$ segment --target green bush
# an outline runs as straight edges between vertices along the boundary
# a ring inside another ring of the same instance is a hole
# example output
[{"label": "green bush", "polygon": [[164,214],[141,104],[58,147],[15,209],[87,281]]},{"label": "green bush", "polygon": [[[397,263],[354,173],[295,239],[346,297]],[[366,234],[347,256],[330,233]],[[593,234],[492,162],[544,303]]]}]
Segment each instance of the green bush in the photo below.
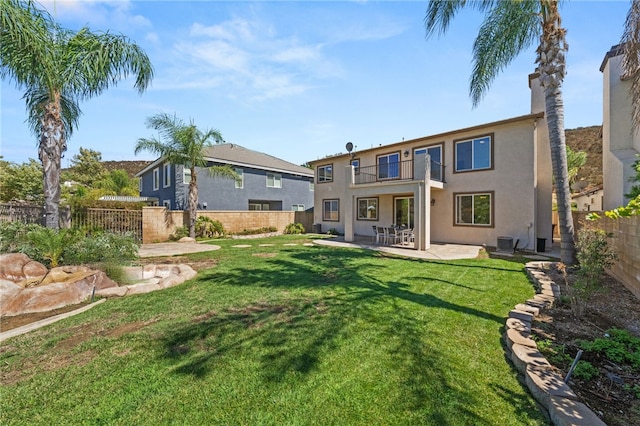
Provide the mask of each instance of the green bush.
[{"label": "green bush", "polygon": [[572,375],[575,377],[587,381],[597,377],[600,375],[599,370],[595,367],[588,361],[579,361],[576,365]]},{"label": "green bush", "polygon": [[640,369],[640,339],[630,334],[627,330],[619,329],[611,329],[607,331],[606,337],[596,339],[592,341],[580,341],[579,344],[582,349],[586,351],[600,353],[607,357],[609,360],[620,364],[625,363],[630,365],[636,370]]},{"label": "green bush", "polygon": [[177,227],[173,234],[170,235],[169,240],[172,241],[177,241],[184,237],[185,237],[189,236],[189,232],[188,228],[183,226],[184,227]]},{"label": "green bush", "polygon": [[196,237],[205,237],[209,238],[216,237],[222,237],[225,233],[224,228],[221,222],[216,220],[215,221],[208,217],[203,216],[199,216],[196,220],[195,227]]},{"label": "green bush", "polygon": [[249,229],[251,230],[244,229],[243,231],[236,233],[239,235],[253,235],[266,233],[270,233],[277,232],[277,228],[273,226],[269,226],[271,227],[265,227],[254,229]]},{"label": "green bush", "polygon": [[2,253],[17,252],[24,253],[32,259],[51,267],[62,265],[71,265],[109,263],[124,263],[138,258],[138,243],[132,235],[120,235],[100,230],[74,229],[64,229],[56,230],[37,225],[25,225],[14,222],[14,223],[0,225],[0,245]]},{"label": "green bush", "polygon": [[121,263],[133,261],[138,258],[138,243],[134,237],[130,234],[122,235],[104,231],[99,231],[86,234],[80,238],[65,251],[64,260],[64,264],[83,264],[106,263]]},{"label": "green bush", "polygon": [[26,224],[19,222],[5,222],[0,224],[0,253],[24,253],[29,250],[30,244],[27,238],[27,234],[32,231],[39,229],[42,226],[35,224]]},{"label": "green bush", "polygon": [[291,223],[286,226],[284,230],[284,234],[304,234],[306,231],[302,223]]}]

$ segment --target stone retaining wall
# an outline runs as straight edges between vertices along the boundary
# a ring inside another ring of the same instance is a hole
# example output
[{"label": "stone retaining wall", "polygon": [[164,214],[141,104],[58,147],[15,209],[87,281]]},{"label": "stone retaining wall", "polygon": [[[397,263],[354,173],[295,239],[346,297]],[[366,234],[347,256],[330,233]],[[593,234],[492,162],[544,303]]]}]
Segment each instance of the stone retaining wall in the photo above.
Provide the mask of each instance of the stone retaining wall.
[{"label": "stone retaining wall", "polygon": [[534,317],[539,315],[540,311],[551,307],[560,294],[558,285],[549,279],[544,270],[549,268],[550,262],[530,262],[525,267],[528,275],[536,285],[538,293],[532,298],[521,304],[516,305],[510,312],[505,325],[504,341],[507,358],[511,360],[521,376],[522,380],[536,400],[547,410],[550,419],[555,426],[601,426],[606,424],[584,404],[578,401],[574,392],[554,370],[543,355],[539,351],[535,342],[531,337],[531,327]]}]

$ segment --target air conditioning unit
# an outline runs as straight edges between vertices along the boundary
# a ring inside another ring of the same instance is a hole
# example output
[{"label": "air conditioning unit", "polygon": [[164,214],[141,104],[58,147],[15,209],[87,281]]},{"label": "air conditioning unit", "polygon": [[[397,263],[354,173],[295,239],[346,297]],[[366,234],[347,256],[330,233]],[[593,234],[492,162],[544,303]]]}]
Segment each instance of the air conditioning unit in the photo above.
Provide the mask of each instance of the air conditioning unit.
[{"label": "air conditioning unit", "polygon": [[507,252],[513,252],[513,238],[508,236],[499,236],[497,239],[497,249],[498,251]]}]

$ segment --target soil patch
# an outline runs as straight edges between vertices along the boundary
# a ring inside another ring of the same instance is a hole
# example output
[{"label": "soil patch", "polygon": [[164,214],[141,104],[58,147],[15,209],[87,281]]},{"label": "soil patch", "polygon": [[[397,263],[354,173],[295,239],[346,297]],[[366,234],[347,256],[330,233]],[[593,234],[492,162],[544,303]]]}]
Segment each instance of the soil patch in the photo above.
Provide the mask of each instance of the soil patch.
[{"label": "soil patch", "polygon": [[0,318],[0,332],[3,332],[44,319],[60,314],[76,310],[90,304],[90,302],[86,302],[84,303],[76,304],[44,312],[32,313]]},{"label": "soil patch", "polygon": [[[532,331],[539,348],[562,377],[566,377],[572,362],[581,347],[581,340],[592,341],[599,338],[607,338],[607,331],[613,328],[627,330],[636,337],[640,337],[640,301],[618,281],[608,276],[604,276],[601,281],[601,288],[586,299],[584,315],[576,316],[568,303],[559,303],[551,309],[545,311],[535,318]],[[598,353],[584,351],[581,360],[591,363],[597,370],[597,377],[587,380],[572,375],[569,385],[582,403],[586,404],[610,426],[640,425],[640,371],[622,363],[615,363]],[[575,274],[569,273],[564,275],[553,265],[546,272],[549,277],[560,286],[562,294],[569,294],[569,288],[576,280]]]}]

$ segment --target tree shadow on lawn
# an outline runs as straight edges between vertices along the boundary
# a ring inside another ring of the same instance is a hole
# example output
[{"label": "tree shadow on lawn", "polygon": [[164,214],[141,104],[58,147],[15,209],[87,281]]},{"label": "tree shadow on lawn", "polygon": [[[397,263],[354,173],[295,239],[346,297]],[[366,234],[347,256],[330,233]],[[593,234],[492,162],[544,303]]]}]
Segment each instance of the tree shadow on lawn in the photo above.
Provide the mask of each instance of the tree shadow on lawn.
[{"label": "tree shadow on lawn", "polygon": [[[385,404],[412,412],[426,411],[426,424],[448,424],[453,420],[443,417],[454,405],[461,418],[473,419],[474,424],[491,424],[488,420],[480,418],[465,407],[473,407],[482,395],[475,395],[449,383],[446,374],[453,368],[447,354],[424,338],[424,323],[416,319],[415,310],[404,301],[428,308],[446,309],[502,325],[505,318],[481,310],[453,303],[432,295],[412,292],[409,285],[395,281],[380,281],[372,271],[383,267],[369,261],[371,254],[358,251],[334,249],[332,253],[311,250],[289,253],[291,259],[265,258],[256,259],[249,268],[239,267],[223,272],[218,268],[200,275],[197,281],[232,286],[257,286],[286,292],[272,301],[255,303],[201,316],[166,333],[163,339],[165,351],[163,356],[175,363],[175,372],[203,378],[218,368],[218,364],[232,362],[243,356],[258,360],[260,368],[255,373],[264,385],[305,381],[322,368],[339,352],[349,351],[349,342],[362,345],[362,337],[353,337],[364,331],[369,337],[365,347],[359,348],[360,360],[357,353],[344,359],[344,368],[356,368],[359,362],[377,362],[369,357],[368,351],[383,350],[387,352],[386,364],[377,368],[389,369],[403,378],[395,383],[394,401]],[[420,278],[468,288],[457,283],[433,277]]]}]

